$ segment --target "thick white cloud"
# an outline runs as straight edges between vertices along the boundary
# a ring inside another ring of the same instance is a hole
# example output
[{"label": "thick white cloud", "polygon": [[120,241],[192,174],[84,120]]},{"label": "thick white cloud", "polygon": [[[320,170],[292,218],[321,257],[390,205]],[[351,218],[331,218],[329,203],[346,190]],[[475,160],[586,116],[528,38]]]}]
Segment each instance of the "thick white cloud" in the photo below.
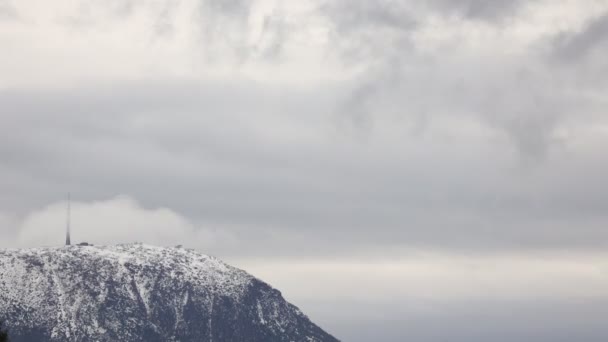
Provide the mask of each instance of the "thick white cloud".
[{"label": "thick white cloud", "polygon": [[[71,235],[73,243],[86,242],[101,245],[134,242],[139,242],[167,246],[173,246],[183,244],[203,250],[207,250],[211,246],[218,248],[235,242],[233,238],[224,232],[207,227],[196,227],[184,217],[167,208],[144,208],[134,200],[126,196],[120,196],[112,199],[90,202],[71,202]],[[24,247],[31,247],[51,245],[62,245],[65,240],[67,213],[67,202],[59,202],[28,214],[19,225],[18,233],[15,244]]]}]

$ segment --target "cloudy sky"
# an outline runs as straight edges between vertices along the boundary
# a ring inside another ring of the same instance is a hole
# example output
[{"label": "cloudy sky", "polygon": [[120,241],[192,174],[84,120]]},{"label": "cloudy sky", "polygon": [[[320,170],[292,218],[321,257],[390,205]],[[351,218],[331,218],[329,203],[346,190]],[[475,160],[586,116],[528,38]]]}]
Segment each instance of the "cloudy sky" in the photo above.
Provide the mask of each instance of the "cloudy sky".
[{"label": "cloudy sky", "polygon": [[0,0],[0,247],[62,245],[67,191],[73,196],[73,240],[104,244],[138,241],[163,245],[181,244],[221,258],[269,282],[320,325],[344,341],[467,341],[604,342],[608,336],[605,320],[608,314],[608,96],[608,0],[298,0],[56,0]]}]

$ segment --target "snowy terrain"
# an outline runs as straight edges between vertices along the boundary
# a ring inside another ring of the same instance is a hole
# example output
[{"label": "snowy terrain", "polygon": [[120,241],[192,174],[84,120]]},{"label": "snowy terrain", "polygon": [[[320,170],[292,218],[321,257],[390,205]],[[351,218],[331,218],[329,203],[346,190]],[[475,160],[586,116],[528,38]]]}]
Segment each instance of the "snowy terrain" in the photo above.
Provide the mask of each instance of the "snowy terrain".
[{"label": "snowy terrain", "polygon": [[187,249],[157,247],[139,244],[111,246],[76,246],[45,248],[0,250],[0,318],[9,324],[13,341],[284,341],[338,341],[314,324],[296,307],[286,302],[278,291],[243,271],[230,266],[217,259]]}]

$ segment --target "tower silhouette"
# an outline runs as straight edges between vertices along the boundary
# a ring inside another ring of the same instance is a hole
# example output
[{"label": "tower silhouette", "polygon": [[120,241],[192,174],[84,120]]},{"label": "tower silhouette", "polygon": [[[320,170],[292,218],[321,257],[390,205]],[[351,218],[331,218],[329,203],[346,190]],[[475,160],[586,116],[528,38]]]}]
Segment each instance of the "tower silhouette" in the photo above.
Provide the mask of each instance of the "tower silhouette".
[{"label": "tower silhouette", "polygon": [[67,210],[66,229],[66,240],[65,245],[67,246],[71,245],[70,234],[70,218],[71,214],[70,201],[70,193],[68,193],[67,204]]}]

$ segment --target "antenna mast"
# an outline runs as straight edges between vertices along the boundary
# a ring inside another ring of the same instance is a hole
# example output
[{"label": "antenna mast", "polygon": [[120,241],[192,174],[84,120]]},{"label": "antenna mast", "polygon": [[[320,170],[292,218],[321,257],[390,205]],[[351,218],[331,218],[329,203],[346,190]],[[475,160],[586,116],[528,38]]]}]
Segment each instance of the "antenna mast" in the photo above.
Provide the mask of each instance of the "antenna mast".
[{"label": "antenna mast", "polygon": [[70,193],[68,193],[67,204],[67,210],[66,229],[66,243],[65,241],[66,246],[67,246],[71,245],[70,236],[70,220],[71,216],[70,205]]}]

